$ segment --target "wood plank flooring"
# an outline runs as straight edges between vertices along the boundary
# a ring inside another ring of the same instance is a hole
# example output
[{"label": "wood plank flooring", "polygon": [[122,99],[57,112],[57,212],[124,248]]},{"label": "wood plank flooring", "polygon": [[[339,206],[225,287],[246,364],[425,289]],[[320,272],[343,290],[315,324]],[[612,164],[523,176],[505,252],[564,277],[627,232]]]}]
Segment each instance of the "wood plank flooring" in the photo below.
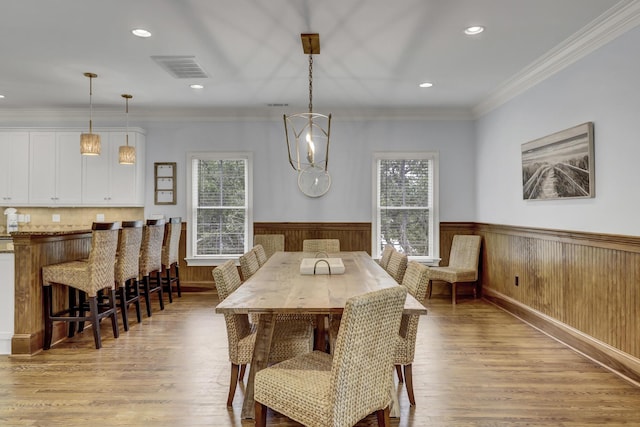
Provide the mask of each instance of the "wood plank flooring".
[{"label": "wood plank flooring", "polygon": [[[129,332],[114,340],[108,322],[102,323],[103,349],[95,350],[90,329],[75,337],[33,357],[0,356],[0,426],[213,426],[218,427],[254,425],[240,419],[242,390],[237,391],[232,410],[225,407],[229,376],[224,319],[212,311],[217,302],[214,292],[186,293],[160,312],[155,300],[153,316],[138,324],[133,320]],[[420,322],[416,359],[413,370],[417,407],[410,408],[404,389],[398,389],[402,418],[391,421],[394,426],[640,426],[640,389],[586,359],[485,301],[461,298],[457,306],[452,307],[448,296],[435,297],[427,303],[429,314]],[[300,426],[282,416],[269,412],[269,426]],[[376,426],[375,417],[368,417],[357,426]]]}]

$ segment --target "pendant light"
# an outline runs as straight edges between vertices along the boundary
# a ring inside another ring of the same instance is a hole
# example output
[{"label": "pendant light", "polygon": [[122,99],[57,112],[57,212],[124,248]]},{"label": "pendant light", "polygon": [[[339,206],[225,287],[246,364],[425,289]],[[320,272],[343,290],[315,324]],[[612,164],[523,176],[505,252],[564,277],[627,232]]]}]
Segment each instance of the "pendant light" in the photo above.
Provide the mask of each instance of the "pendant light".
[{"label": "pendant light", "polygon": [[123,94],[121,95],[126,101],[126,108],[125,112],[126,118],[126,145],[119,147],[119,163],[122,164],[128,164],[126,165],[134,164],[136,160],[136,154],[135,147],[129,145],[129,136],[128,132],[129,124],[129,100],[133,96],[129,94]]},{"label": "pendant light", "polygon": [[319,34],[300,34],[304,53],[309,56],[309,97],[308,112],[288,115],[284,115],[285,133],[290,166],[298,172],[298,184],[303,192],[310,197],[318,197],[326,193],[329,188],[331,182],[328,170],[328,161],[330,137],[331,114],[326,115],[313,112],[313,54],[320,54],[320,47]]},{"label": "pendant light", "polygon": [[99,155],[101,148],[101,142],[100,135],[92,133],[92,79],[97,78],[97,74],[86,72],[84,76],[88,77],[90,82],[90,110],[89,129],[89,133],[81,133],[80,145],[81,153],[83,155]]}]

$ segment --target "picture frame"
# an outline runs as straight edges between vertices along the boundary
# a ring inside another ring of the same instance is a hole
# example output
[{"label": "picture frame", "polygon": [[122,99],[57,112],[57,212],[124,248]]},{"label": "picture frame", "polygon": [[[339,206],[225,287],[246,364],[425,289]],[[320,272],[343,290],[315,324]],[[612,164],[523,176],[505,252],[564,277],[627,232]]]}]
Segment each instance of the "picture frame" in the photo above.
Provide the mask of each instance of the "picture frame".
[{"label": "picture frame", "polygon": [[154,204],[159,205],[173,205],[177,204],[176,195],[176,162],[156,162],[154,165]]},{"label": "picture frame", "polygon": [[568,129],[522,144],[521,148],[522,158],[522,172],[523,200],[547,200],[589,198],[595,197],[594,148],[594,122],[587,122]]}]

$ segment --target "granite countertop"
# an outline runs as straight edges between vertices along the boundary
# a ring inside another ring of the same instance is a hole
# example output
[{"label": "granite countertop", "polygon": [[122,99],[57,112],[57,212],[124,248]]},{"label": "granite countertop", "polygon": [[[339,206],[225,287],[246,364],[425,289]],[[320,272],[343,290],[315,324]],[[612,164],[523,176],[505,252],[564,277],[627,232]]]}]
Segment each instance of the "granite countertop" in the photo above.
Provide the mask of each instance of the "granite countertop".
[{"label": "granite countertop", "polygon": [[81,230],[46,230],[20,231],[11,233],[11,237],[15,239],[16,237],[43,236],[61,236],[77,234],[91,233],[93,231],[90,229],[83,229]]}]

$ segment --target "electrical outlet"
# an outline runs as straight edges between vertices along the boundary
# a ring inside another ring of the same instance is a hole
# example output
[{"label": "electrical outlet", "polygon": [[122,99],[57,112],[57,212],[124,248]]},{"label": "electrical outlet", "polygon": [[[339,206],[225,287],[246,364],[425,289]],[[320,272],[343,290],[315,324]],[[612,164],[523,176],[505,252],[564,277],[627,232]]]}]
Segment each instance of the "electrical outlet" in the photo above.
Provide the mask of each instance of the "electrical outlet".
[{"label": "electrical outlet", "polygon": [[60,215],[58,214],[53,214],[52,217],[52,222],[56,222],[59,223],[61,219],[60,220]]},{"label": "electrical outlet", "polygon": [[30,214],[26,214],[24,215],[25,219],[24,217],[25,221],[23,222],[27,223],[31,223],[30,222],[31,219]]},{"label": "electrical outlet", "polygon": [[515,286],[519,286],[519,277],[517,276],[515,276]]},{"label": "electrical outlet", "polygon": [[25,215],[23,214],[18,214],[18,223],[24,223],[25,221]]},{"label": "electrical outlet", "polygon": [[96,221],[99,222],[104,222],[105,220],[105,215],[103,214],[97,214],[96,217]]}]

